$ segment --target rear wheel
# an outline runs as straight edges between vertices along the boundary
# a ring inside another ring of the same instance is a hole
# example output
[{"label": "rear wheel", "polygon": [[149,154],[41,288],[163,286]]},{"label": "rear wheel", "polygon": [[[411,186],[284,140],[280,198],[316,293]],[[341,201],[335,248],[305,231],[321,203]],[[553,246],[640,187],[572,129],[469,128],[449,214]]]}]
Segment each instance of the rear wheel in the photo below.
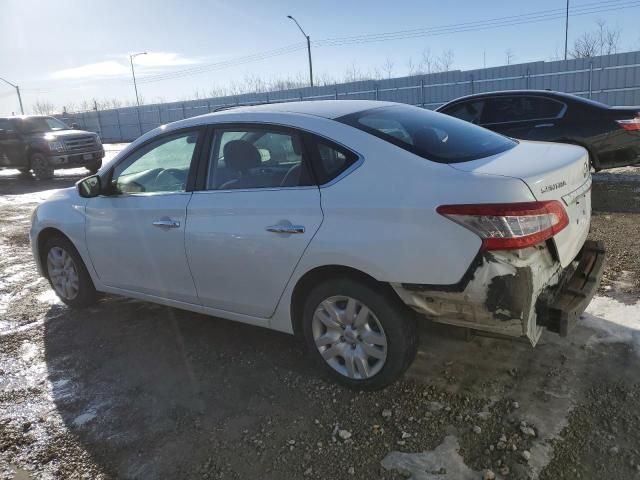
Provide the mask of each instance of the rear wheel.
[{"label": "rear wheel", "polygon": [[417,335],[414,315],[393,295],[377,285],[365,283],[348,278],[327,280],[310,291],[305,302],[303,324],[304,336],[313,357],[323,370],[339,382],[351,388],[369,390],[383,388],[398,379],[414,359],[417,347]]},{"label": "rear wheel", "polygon": [[32,154],[30,158],[30,165],[37,180],[45,180],[53,178],[54,169],[49,163],[48,159],[44,155],[37,152]]},{"label": "rear wheel", "polygon": [[61,236],[50,238],[45,244],[43,258],[49,283],[59,298],[69,306],[81,308],[97,302],[98,296],[90,276],[78,252],[69,240]]}]

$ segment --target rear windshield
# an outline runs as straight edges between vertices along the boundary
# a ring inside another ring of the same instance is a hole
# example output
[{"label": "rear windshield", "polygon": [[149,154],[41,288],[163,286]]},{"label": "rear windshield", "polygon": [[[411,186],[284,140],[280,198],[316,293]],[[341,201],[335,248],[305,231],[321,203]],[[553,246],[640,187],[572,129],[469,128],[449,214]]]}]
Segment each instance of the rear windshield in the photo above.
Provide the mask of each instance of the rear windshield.
[{"label": "rear windshield", "polygon": [[457,163],[487,157],[513,148],[518,143],[508,138],[472,124],[449,116],[412,106],[399,105],[366,110],[338,118],[337,120],[367,132],[426,159],[441,163]]}]

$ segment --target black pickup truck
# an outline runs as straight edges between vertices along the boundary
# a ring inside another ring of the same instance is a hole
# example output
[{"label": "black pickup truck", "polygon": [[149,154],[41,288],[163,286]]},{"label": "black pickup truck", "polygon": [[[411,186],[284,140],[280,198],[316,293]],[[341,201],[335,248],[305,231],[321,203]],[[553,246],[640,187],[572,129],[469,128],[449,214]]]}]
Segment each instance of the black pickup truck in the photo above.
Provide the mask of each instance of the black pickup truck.
[{"label": "black pickup truck", "polygon": [[73,129],[54,117],[33,115],[33,116],[0,117],[0,169],[8,168],[17,169],[26,174],[31,170],[37,179],[48,179],[52,177],[55,169],[86,167],[93,175],[101,166],[105,153],[99,136],[95,133]]}]

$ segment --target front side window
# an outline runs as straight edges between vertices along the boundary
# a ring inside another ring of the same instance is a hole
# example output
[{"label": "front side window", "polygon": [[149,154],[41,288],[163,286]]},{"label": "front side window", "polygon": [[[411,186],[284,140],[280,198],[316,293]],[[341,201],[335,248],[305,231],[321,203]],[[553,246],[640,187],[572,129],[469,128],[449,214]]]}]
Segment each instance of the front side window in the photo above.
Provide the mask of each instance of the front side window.
[{"label": "front side window", "polygon": [[199,132],[189,131],[168,136],[150,143],[137,150],[124,161],[116,166],[112,178],[112,185],[118,193],[142,193],[185,192],[188,174],[198,140]]},{"label": "front side window", "polygon": [[[509,150],[515,146],[517,142],[488,130],[450,116],[411,106],[398,105],[389,107],[381,107],[354,113],[337,119],[341,122],[367,132],[397,146],[429,160],[442,163],[457,163],[482,158]],[[390,129],[392,120],[396,126]]]},{"label": "front side window", "polygon": [[303,150],[300,136],[293,132],[256,128],[221,129],[217,130],[207,176],[207,190],[224,190],[305,186],[314,184]]},{"label": "front side window", "polygon": [[455,105],[443,111],[446,114],[474,124],[479,124],[483,111],[485,102],[481,100],[479,101],[471,101]]}]

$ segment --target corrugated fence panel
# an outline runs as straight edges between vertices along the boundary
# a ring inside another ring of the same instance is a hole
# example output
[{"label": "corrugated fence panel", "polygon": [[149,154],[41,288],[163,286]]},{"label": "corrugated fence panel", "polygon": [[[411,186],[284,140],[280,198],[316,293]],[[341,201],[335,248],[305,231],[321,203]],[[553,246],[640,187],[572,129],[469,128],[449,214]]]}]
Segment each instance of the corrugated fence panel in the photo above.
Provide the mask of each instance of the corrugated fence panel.
[{"label": "corrugated fence panel", "polygon": [[432,109],[455,98],[476,93],[516,89],[547,89],[576,94],[612,105],[640,105],[640,51],[597,57],[546,62],[541,61],[466,71],[454,71],[385,79],[360,81],[276,91],[244,94],[221,97],[97,111],[77,112],[67,112],[56,116],[69,124],[76,123],[79,128],[100,133],[105,142],[131,141],[144,133],[164,124],[214,111],[229,106],[302,100],[351,99],[383,100],[417,105]]}]

